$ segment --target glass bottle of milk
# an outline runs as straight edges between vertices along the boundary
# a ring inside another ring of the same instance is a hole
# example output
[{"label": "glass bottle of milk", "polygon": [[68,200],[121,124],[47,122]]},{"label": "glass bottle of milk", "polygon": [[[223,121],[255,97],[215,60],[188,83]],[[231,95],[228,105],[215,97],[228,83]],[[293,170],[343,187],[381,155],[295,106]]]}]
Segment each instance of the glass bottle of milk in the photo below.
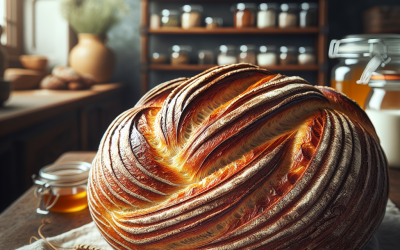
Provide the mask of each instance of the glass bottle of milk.
[{"label": "glass bottle of milk", "polygon": [[393,168],[400,168],[400,73],[395,70],[381,70],[380,73],[375,73],[373,74],[369,83],[371,90],[366,100],[365,110],[373,124],[375,128],[382,147],[387,157],[389,166]]}]

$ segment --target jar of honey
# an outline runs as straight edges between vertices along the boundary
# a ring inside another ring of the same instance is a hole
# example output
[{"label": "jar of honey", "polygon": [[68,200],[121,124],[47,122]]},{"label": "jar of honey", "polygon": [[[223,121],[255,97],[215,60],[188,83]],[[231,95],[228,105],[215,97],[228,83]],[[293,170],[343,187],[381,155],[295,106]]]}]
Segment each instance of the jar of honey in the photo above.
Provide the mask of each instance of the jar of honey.
[{"label": "jar of honey", "polygon": [[331,86],[355,101],[362,107],[364,107],[366,99],[371,88],[367,85],[372,74],[375,71],[380,67],[387,69],[393,66],[392,58],[400,56],[400,35],[384,34],[365,34],[361,35],[349,35],[340,40],[332,40],[329,50],[329,58],[340,58],[339,63],[332,68],[331,81]]},{"label": "jar of honey", "polygon": [[42,214],[47,214],[49,211],[62,213],[66,213],[79,211],[87,207],[87,188],[88,176],[91,164],[84,162],[64,162],[57,164],[45,166],[39,171],[39,175],[32,176],[34,184],[36,185],[35,195],[41,199],[39,207],[36,212]]}]

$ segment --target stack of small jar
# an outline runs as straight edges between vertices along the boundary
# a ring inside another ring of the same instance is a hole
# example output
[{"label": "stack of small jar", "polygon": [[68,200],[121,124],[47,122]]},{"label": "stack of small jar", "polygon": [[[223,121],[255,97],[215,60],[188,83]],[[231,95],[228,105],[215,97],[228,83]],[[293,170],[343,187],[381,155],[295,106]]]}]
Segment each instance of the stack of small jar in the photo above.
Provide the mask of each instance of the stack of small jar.
[{"label": "stack of small jar", "polygon": [[[251,27],[266,28],[277,27],[281,28],[294,27],[316,27],[318,24],[318,4],[314,2],[306,2],[301,4],[291,3],[283,3],[278,7],[278,3],[262,3],[258,5],[251,3],[239,3],[232,6],[231,11],[233,12],[234,28],[240,28]],[[184,5],[181,10],[167,9],[162,10],[161,15],[153,14],[150,19],[150,28],[155,29],[162,27],[181,27],[184,29],[189,29],[195,27],[200,27],[202,24],[202,17],[203,7],[200,5]],[[205,28],[214,28],[223,26],[223,20],[219,17],[205,17]]]},{"label": "stack of small jar", "polygon": [[278,54],[277,47],[273,45],[263,45],[258,48],[258,54],[257,51],[257,47],[254,45],[242,45],[239,47],[240,51],[238,55],[236,55],[236,47],[232,45],[220,45],[220,52],[217,58],[218,65],[223,65],[235,63],[247,63],[256,64],[260,66],[283,65],[291,65],[295,64],[304,65],[316,64],[316,59],[313,47],[299,47],[298,49],[294,46],[281,46],[279,56]]},{"label": "stack of small jar", "polygon": [[279,14],[278,4],[274,3],[261,3],[258,7],[257,17],[256,15],[257,5],[253,3],[239,3],[233,6],[231,10],[234,12],[234,27],[238,28],[251,27],[255,27],[257,23],[257,28],[269,28],[278,26],[279,28],[298,27],[316,27],[318,23],[317,15],[318,11],[318,4],[311,2],[309,3],[305,2],[300,5],[293,3],[284,3],[280,5],[280,12]]},{"label": "stack of small jar", "polygon": [[[184,5],[181,9],[181,11],[172,9],[166,9],[162,10],[161,14],[161,18],[156,14],[151,15],[150,22],[150,28],[155,29],[162,27],[181,27],[184,29],[189,29],[195,27],[200,27],[202,24],[202,15],[203,9],[201,5]],[[219,17],[206,17],[204,21],[205,21],[205,28],[211,28],[222,27],[223,23],[223,19]]]},{"label": "stack of small jar", "polygon": [[[279,54],[277,46],[271,45],[263,45],[258,48],[254,45],[249,44],[245,45],[240,45],[238,53],[236,45],[221,45],[219,48],[219,53],[216,60],[218,65],[224,65],[238,63],[245,63],[258,64],[259,66],[288,65],[292,65],[296,64],[303,65],[311,65],[316,64],[316,59],[313,47],[309,47],[281,46],[279,49],[280,53]],[[191,46],[185,45],[174,45],[171,49],[170,62],[172,65],[185,64],[189,64],[190,60]],[[198,53],[198,64],[215,64],[214,55],[213,50],[200,50]],[[165,54],[153,53],[152,59],[152,63],[167,63],[167,58]]]}]

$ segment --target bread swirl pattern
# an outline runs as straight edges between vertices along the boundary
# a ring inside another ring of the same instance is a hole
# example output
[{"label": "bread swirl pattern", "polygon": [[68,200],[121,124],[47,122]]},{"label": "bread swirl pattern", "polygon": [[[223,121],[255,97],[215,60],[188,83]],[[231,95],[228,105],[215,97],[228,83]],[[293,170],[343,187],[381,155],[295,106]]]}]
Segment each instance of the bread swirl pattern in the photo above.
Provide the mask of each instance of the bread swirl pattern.
[{"label": "bread swirl pattern", "polygon": [[301,78],[282,76],[248,63],[215,67],[189,79],[181,78],[159,85],[143,97],[134,108],[128,110],[115,119],[103,137],[91,171],[88,189],[89,209],[98,229],[114,249],[359,249],[365,245],[383,218],[388,195],[387,163],[374,129],[364,111],[354,102],[330,88],[312,86]]}]

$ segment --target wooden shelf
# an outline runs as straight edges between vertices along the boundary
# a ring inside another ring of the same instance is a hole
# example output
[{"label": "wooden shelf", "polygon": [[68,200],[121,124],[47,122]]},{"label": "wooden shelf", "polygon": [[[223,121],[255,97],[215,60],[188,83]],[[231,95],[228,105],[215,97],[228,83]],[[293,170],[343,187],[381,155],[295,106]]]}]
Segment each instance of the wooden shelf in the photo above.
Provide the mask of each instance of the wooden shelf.
[{"label": "wooden shelf", "polygon": [[[237,4],[237,1],[229,0],[141,0],[140,20],[141,66],[141,93],[144,94],[149,90],[149,71],[204,71],[216,65],[183,65],[175,66],[163,64],[150,64],[150,37],[156,37],[165,36],[161,39],[167,39],[167,35],[171,35],[192,36],[195,40],[197,35],[210,36],[214,36],[215,39],[220,39],[222,35],[235,37],[235,35],[244,37],[250,35],[249,40],[254,41],[258,38],[259,43],[266,39],[266,35],[271,36],[279,36],[285,39],[281,40],[295,39],[305,35],[309,38],[315,38],[314,46],[317,63],[316,65],[278,65],[265,68],[275,72],[294,71],[313,72],[317,76],[316,85],[327,85],[327,74],[326,70],[327,60],[327,29],[328,25],[327,12],[328,7],[327,0],[309,0],[318,3],[318,27],[304,28],[297,27],[293,28],[271,28],[259,29],[254,27],[250,28],[242,28],[224,27],[212,29],[207,29],[204,27],[199,27],[188,29],[183,29],[180,27],[163,27],[156,29],[150,29],[150,4],[153,2],[163,3],[168,2],[184,3],[195,2],[200,4],[205,2],[212,3],[217,2],[223,4],[224,2],[227,8],[233,4]],[[243,0],[243,2],[255,2],[260,3],[265,0]],[[291,1],[300,3],[304,1],[296,0]]]},{"label": "wooden shelf", "polygon": [[266,28],[262,29],[256,28],[243,28],[225,27],[210,29],[203,27],[199,27],[188,29],[183,29],[180,27],[162,27],[158,29],[150,29],[148,34],[160,34],[171,35],[175,34],[194,35],[226,35],[230,34],[234,35],[241,34],[258,34],[256,35],[265,34],[319,34],[319,27],[297,28],[299,27],[291,28]]},{"label": "wooden shelf", "polygon": [[[169,71],[203,71],[218,65],[199,65],[191,64],[181,65],[159,64],[150,64],[149,67],[150,70]],[[278,72],[281,71],[318,71],[319,69],[318,65],[273,65],[275,66],[262,67],[269,70]]]}]

